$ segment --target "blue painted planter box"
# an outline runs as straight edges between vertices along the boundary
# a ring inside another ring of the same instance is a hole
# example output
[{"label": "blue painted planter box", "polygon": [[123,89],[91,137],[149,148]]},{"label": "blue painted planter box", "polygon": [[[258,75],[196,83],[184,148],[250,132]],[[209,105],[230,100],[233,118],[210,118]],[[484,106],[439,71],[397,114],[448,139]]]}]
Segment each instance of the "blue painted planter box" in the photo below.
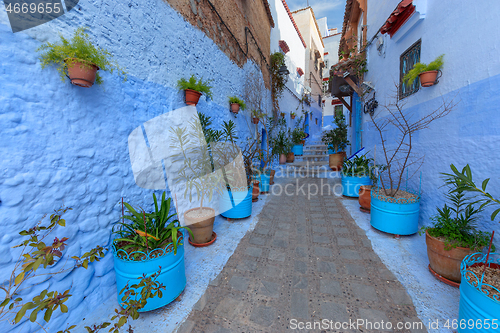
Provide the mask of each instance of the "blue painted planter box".
[{"label": "blue painted planter box", "polygon": [[342,185],[342,193],[344,196],[353,197],[359,197],[359,190],[361,186],[370,185],[371,185],[371,181],[369,177],[368,176],[364,177],[352,177],[344,176],[342,175],[341,183]]},{"label": "blue painted planter box", "polygon": [[293,152],[295,156],[299,156],[303,155],[303,145],[294,145],[292,148],[291,152]]},{"label": "blue painted planter box", "polygon": [[[116,275],[118,302],[122,304],[121,299],[124,295],[119,293],[129,282],[129,286],[133,284],[139,283],[143,274],[149,276],[157,272],[161,265],[161,272],[157,279],[157,281],[163,284],[167,288],[161,292],[163,293],[162,298],[157,297],[148,299],[146,306],[138,312],[144,312],[153,310],[164,306],[170,303],[178,297],[186,287],[186,281],[184,259],[184,245],[178,245],[176,254],[174,256],[173,244],[171,244],[165,249],[160,249],[150,251],[147,259],[143,261],[135,261],[129,260],[129,255],[123,250],[116,251],[113,245],[114,264],[114,268]],[[178,244],[183,242],[183,237],[178,238]],[[159,256],[155,257],[158,253],[163,254]]]},{"label": "blue painted planter box", "polygon": [[270,174],[261,174],[261,178],[259,186],[260,186],[260,191],[263,192],[269,192]]},{"label": "blue painted planter box", "polygon": [[[480,332],[491,333],[500,331],[500,299],[495,300],[487,296],[477,288],[472,284],[481,285],[481,276],[471,275],[472,273],[467,274],[467,268],[477,263],[486,263],[486,256],[481,253],[475,253],[464,258],[461,265],[461,273],[462,277],[460,287],[460,294],[459,317],[457,325],[458,332],[463,333]],[[496,253],[490,253],[489,263],[493,263],[500,264],[500,254]]]},{"label": "blue painted planter box", "polygon": [[244,218],[251,216],[252,210],[252,195],[253,183],[250,188],[243,191],[225,191],[220,199],[219,203],[219,207],[222,217],[237,219]]},{"label": "blue painted planter box", "polygon": [[395,202],[395,200],[391,198],[386,198],[380,191],[380,195],[378,189],[374,187],[371,192],[371,225],[378,230],[388,233],[398,235],[410,235],[418,232],[418,228],[420,196],[411,200],[402,199],[400,203]]}]

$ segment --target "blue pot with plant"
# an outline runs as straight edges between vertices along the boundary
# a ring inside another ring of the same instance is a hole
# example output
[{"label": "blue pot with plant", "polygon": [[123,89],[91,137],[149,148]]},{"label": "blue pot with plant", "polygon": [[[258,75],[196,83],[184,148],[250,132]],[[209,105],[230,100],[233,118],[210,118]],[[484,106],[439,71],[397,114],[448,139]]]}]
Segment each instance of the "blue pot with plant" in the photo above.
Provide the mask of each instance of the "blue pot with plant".
[{"label": "blue pot with plant", "polygon": [[367,158],[366,154],[361,156],[354,156],[349,159],[344,160],[342,170],[342,177],[341,181],[342,187],[342,195],[350,197],[359,197],[359,190],[361,186],[366,186],[371,185],[370,171],[373,166],[373,159]]},{"label": "blue pot with plant", "polygon": [[301,129],[300,124],[298,124],[298,125],[291,133],[291,137],[292,145],[291,152],[296,156],[302,156],[303,154],[303,145],[300,143],[305,139],[306,135],[302,128]]},{"label": "blue pot with plant", "polygon": [[219,208],[222,216],[227,218],[238,219],[245,218],[251,216],[252,210],[252,198],[253,184],[251,184],[250,188],[246,187],[240,188],[234,188],[224,191],[219,201]]},{"label": "blue pot with plant", "polygon": [[[146,305],[138,311],[142,312],[154,310],[168,304],[177,298],[185,288],[186,282],[184,259],[184,240],[182,229],[186,229],[191,234],[190,228],[181,227],[179,221],[175,218],[176,213],[171,214],[170,209],[171,199],[165,200],[165,191],[162,196],[159,209],[156,197],[153,193],[155,212],[147,213],[143,210],[138,211],[129,204],[124,203],[128,213],[123,216],[123,220],[117,224],[112,247],[114,258],[114,267],[116,275],[118,301],[121,305],[129,298],[138,298],[142,289],[140,282],[143,276],[151,276],[160,270],[157,281],[168,287],[159,291],[157,296],[148,300]],[[137,285],[137,288],[133,288],[126,294],[126,286]]]}]

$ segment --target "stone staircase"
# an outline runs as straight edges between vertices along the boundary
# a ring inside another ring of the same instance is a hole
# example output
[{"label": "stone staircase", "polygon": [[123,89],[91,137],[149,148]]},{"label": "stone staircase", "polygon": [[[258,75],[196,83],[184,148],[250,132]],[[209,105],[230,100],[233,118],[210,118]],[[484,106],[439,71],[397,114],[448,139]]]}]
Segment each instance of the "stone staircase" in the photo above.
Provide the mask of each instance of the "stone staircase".
[{"label": "stone staircase", "polygon": [[339,177],[338,172],[332,171],[329,167],[329,156],[327,146],[319,142],[311,142],[310,144],[306,144],[303,149],[303,156],[295,156],[295,159],[293,163],[287,163],[286,165],[288,173],[292,175],[304,177],[324,178]]}]

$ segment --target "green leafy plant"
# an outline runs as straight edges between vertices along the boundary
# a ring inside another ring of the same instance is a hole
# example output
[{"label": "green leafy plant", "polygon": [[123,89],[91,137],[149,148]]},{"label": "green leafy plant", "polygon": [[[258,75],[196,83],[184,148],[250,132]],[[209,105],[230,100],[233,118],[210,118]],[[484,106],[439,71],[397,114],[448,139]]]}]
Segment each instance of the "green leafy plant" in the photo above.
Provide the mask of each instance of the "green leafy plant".
[{"label": "green leafy plant", "polygon": [[370,175],[373,167],[373,158],[366,158],[366,154],[359,156],[355,156],[350,159],[344,159],[343,164],[342,170],[342,174],[347,177],[365,177]]},{"label": "green leafy plant", "polygon": [[[69,40],[60,35],[61,43],[45,43],[38,48],[36,52],[42,52],[40,58],[42,70],[50,65],[56,65],[62,81],[65,81],[68,64],[80,62],[85,66],[90,67],[94,64],[98,66],[100,70],[107,71],[112,73],[116,70],[126,79],[126,72],[119,67],[117,63],[113,61],[111,53],[106,50],[94,46],[91,41],[89,35],[85,32],[85,28],[80,27],[75,32],[71,40]],[[96,72],[96,84],[102,84],[102,77]]]},{"label": "green leafy plant", "polygon": [[251,111],[252,117],[261,119],[267,116],[266,115],[266,114],[260,110],[253,110]]},{"label": "green leafy plant", "polygon": [[179,79],[177,82],[177,86],[179,90],[184,90],[189,89],[200,92],[201,93],[206,95],[207,97],[212,98],[213,96],[211,91],[212,87],[210,85],[210,80],[205,81],[204,82],[202,78],[198,80],[197,80],[194,74],[187,80],[184,78]]},{"label": "green leafy plant", "polygon": [[490,240],[491,234],[477,229],[477,223],[478,215],[482,210],[482,208],[476,208],[475,203],[465,196],[465,191],[462,186],[464,182],[461,178],[452,176],[446,176],[445,183],[449,189],[446,197],[450,204],[445,204],[443,209],[437,208],[438,214],[431,219],[435,222],[432,226],[424,227],[420,230],[420,234],[427,231],[431,236],[444,239],[446,250],[457,247],[467,247],[474,251],[482,250],[481,248],[488,245]]},{"label": "green leafy plant", "polygon": [[420,74],[424,72],[431,71],[440,70],[445,62],[443,60],[444,54],[442,54],[433,61],[428,64],[429,65],[422,63],[416,63],[412,69],[404,76],[403,81],[407,83],[405,84],[412,85],[419,75]]},{"label": "green leafy plant", "polygon": [[306,136],[306,134],[301,127],[295,127],[291,133],[291,140],[293,145],[297,145],[301,143],[302,139],[303,141]]},{"label": "green leafy plant", "polygon": [[291,117],[295,117],[296,115],[296,113],[295,112],[291,112],[290,115]]},{"label": "green leafy plant", "polygon": [[246,106],[245,102],[239,98],[235,96],[231,96],[233,97],[229,97],[229,102],[230,104],[235,103],[239,105],[241,110],[245,110]]},{"label": "green leafy plant", "polygon": [[322,137],[322,141],[331,149],[333,148],[336,153],[340,152],[345,150],[345,149],[349,143],[347,139],[347,125],[343,113],[340,113],[335,116],[335,123],[337,127],[331,130],[324,133]]},{"label": "green leafy plant", "polygon": [[183,245],[177,242],[180,233],[182,228],[190,232],[189,227],[181,227],[179,221],[175,219],[176,213],[170,214],[171,198],[165,199],[165,192],[163,192],[159,208],[156,196],[153,192],[153,197],[155,209],[152,213],[147,213],[143,210],[139,212],[127,203],[123,203],[127,209],[129,214],[123,216],[123,221],[117,224],[118,228],[113,232],[118,236],[114,241],[116,249],[121,249],[129,253],[133,253],[132,258],[138,261],[152,250],[164,248],[172,244],[176,255],[178,245]]},{"label": "green leafy plant", "polygon": [[292,143],[289,136],[287,132],[283,130],[282,130],[277,133],[277,134],[272,143],[273,154],[275,155],[286,154],[290,151],[292,144]]},{"label": "green leafy plant", "polygon": [[[19,231],[20,235],[28,238],[14,247],[20,249],[19,256],[8,280],[0,286],[3,299],[0,303],[0,321],[9,321],[15,325],[26,319],[39,325],[41,331],[48,332],[42,323],[38,323],[38,316],[42,314],[44,322],[49,322],[54,312],[59,311],[66,313],[70,311],[69,307],[65,304],[71,296],[70,289],[63,292],[45,289],[28,301],[24,300],[21,295],[24,290],[33,287],[33,280],[38,285],[51,279],[51,277],[69,272],[82,267],[87,270],[89,263],[99,261],[104,257],[106,249],[101,246],[97,246],[80,256],[73,256],[74,263],[68,267],[64,265],[61,269],[54,271],[49,269],[56,266],[63,258],[63,252],[67,246],[68,237],[54,237],[54,241],[46,243],[46,240],[57,227],[66,227],[66,221],[63,216],[70,208],[63,206],[50,215],[47,222],[47,214],[42,217],[31,229]],[[144,307],[148,299],[154,297],[157,293],[163,287],[155,281],[158,274],[147,277],[143,277],[138,285],[131,286],[130,288],[145,286],[138,295],[134,290],[127,293],[128,297],[123,299],[122,309],[115,309],[115,314],[110,319],[116,323],[105,322],[95,325],[85,327],[89,333],[95,333],[102,329],[109,327],[109,332],[118,333],[120,328],[126,324],[129,317],[137,319],[139,315],[138,310]],[[57,333],[70,333],[77,325],[70,325],[65,329]]]},{"label": "green leafy plant", "polygon": [[[471,192],[482,197],[473,203],[481,204],[480,209],[483,209],[488,206],[492,205],[496,205],[500,206],[500,200],[496,199],[488,192],[486,190],[490,178],[484,179],[480,188],[474,183],[471,170],[468,164],[463,168],[461,172],[452,164],[450,166],[453,173],[452,174],[444,173],[447,177],[447,184],[453,183],[457,183],[458,185],[454,192],[464,191],[467,192]],[[498,208],[492,212],[491,217],[492,222],[500,212],[500,208]]]},{"label": "green leafy plant", "polygon": [[285,65],[285,61],[284,54],[280,52],[276,52],[272,54],[271,53],[270,62],[271,86],[271,94],[273,109],[273,114],[276,115],[279,110],[279,101],[285,88],[286,80],[286,75],[280,74],[279,70],[281,66]]}]

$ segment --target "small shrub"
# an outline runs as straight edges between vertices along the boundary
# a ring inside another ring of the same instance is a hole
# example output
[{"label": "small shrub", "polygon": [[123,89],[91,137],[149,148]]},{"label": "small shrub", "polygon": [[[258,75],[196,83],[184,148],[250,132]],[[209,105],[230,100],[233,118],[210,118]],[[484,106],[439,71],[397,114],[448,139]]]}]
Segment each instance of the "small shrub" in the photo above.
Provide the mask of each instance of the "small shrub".
[{"label": "small shrub", "polygon": [[442,54],[433,61],[427,65],[423,63],[418,63],[414,65],[413,69],[412,69],[405,75],[403,80],[409,85],[412,85],[413,83],[419,75],[420,74],[424,72],[429,71],[440,70],[445,62],[443,60],[444,54]]},{"label": "small shrub", "polygon": [[195,75],[191,75],[191,76],[188,81],[184,78],[179,79],[177,82],[177,86],[179,90],[184,90],[189,89],[200,92],[201,93],[206,95],[207,97],[212,98],[213,96],[211,91],[212,87],[209,85],[210,81],[210,80],[205,81],[204,82],[202,78],[197,81]]},{"label": "small shrub", "polygon": [[235,96],[231,97],[229,97],[229,102],[230,104],[235,103],[240,105],[240,109],[243,110],[245,110],[246,106],[245,102],[237,97]]}]

